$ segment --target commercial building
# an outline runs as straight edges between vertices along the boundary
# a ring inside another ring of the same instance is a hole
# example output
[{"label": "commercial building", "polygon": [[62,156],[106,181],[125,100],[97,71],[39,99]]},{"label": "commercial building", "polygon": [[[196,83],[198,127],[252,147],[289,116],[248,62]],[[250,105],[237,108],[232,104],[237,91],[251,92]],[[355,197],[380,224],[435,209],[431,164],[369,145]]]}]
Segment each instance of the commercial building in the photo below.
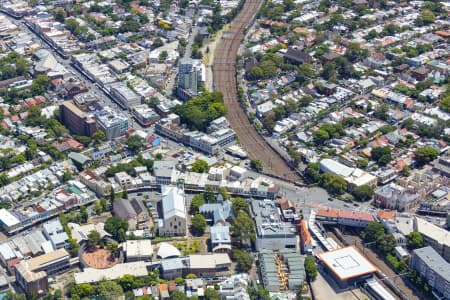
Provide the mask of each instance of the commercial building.
[{"label": "commercial building", "polygon": [[378,188],[374,193],[374,200],[377,207],[393,210],[404,211],[408,211],[417,205],[420,199],[419,194],[410,192],[405,188],[396,184],[390,183],[391,184]]},{"label": "commercial building", "polygon": [[50,241],[52,245],[54,250],[68,247],[68,236],[60,222],[59,219],[55,219],[51,221],[44,224],[43,225],[43,229],[42,231],[46,238]]},{"label": "commercial building", "polygon": [[126,260],[127,262],[142,261],[150,261],[152,257],[153,253],[152,245],[150,240],[127,240],[123,245],[123,249],[125,253]]},{"label": "commercial building", "polygon": [[427,221],[419,217],[415,216],[413,220],[413,230],[421,233],[424,240],[425,244],[430,246],[440,255],[446,260],[450,262],[450,232]]},{"label": "commercial building", "polygon": [[147,106],[146,104],[141,104],[143,105],[137,105],[132,108],[132,112],[133,116],[136,120],[141,126],[147,127],[153,124],[159,120],[160,118],[158,114],[152,109]]},{"label": "commercial building", "polygon": [[109,88],[112,96],[115,100],[116,102],[121,108],[126,109],[135,105],[141,104],[141,97],[135,93],[122,82],[116,82],[111,84],[110,84]]},{"label": "commercial building", "polygon": [[63,125],[67,126],[70,131],[78,135],[91,136],[97,130],[97,126],[96,122],[94,118],[91,114],[85,112],[75,105],[73,101],[65,101],[59,106],[59,110],[61,121]]},{"label": "commercial building", "polygon": [[410,268],[416,270],[420,275],[424,277],[426,281],[432,288],[436,299],[450,299],[450,264],[446,261],[431,247],[427,246],[422,248],[413,250],[410,263]]},{"label": "commercial building", "polygon": [[356,187],[364,185],[368,185],[374,188],[377,184],[377,177],[370,174],[360,169],[348,167],[343,164],[331,159],[322,159],[320,162],[320,170],[325,173],[330,173],[342,177],[348,184],[348,188],[350,192]]},{"label": "commercial building", "polygon": [[279,250],[286,248],[296,248],[297,239],[296,236],[296,231],[290,223],[286,223],[282,221],[278,209],[273,201],[269,200],[253,200],[251,203],[251,215],[255,221],[256,225],[257,233],[255,245],[258,252],[262,249]]},{"label": "commercial building", "polygon": [[331,208],[327,207],[318,209],[315,217],[317,221],[320,221],[325,224],[336,225],[341,225],[353,227],[358,227],[365,228],[371,222],[376,221],[373,215],[369,213],[365,212],[356,211],[340,209]]},{"label": "commercial building", "polygon": [[128,129],[129,124],[128,122],[128,118],[120,112],[114,111],[110,107],[106,107],[99,111],[95,112],[95,118],[99,127],[105,134],[107,141],[124,135]]},{"label": "commercial building", "polygon": [[175,175],[175,165],[173,161],[165,161],[159,160],[161,161],[155,161],[153,166],[153,170],[157,185],[168,185],[172,183]]},{"label": "commercial building", "polygon": [[317,254],[317,258],[324,267],[324,270],[330,274],[339,286],[345,288],[355,283],[364,281],[367,279],[372,277],[377,270],[369,261],[352,246],[351,246]]},{"label": "commercial building", "polygon": [[207,254],[189,255],[189,273],[195,274],[198,277],[209,277],[226,276],[230,275],[231,269],[231,261],[228,254],[224,253],[216,253],[212,254]]},{"label": "commercial building", "polygon": [[182,189],[175,186],[161,186],[162,202],[162,224],[160,221],[159,230],[159,235],[166,236],[180,236],[186,234],[187,227],[186,216],[185,197],[184,192]]},{"label": "commercial building", "polygon": [[16,271],[15,275],[17,284],[20,286],[27,295],[35,295],[42,296],[48,294],[48,280],[46,271],[40,271],[36,272],[32,271],[26,261],[22,261],[16,265]]}]

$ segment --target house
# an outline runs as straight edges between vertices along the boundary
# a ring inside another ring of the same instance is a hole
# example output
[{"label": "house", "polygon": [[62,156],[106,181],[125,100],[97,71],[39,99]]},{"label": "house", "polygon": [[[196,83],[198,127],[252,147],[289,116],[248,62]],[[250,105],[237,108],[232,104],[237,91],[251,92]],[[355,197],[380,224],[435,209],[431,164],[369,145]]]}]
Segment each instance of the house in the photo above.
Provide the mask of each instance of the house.
[{"label": "house", "polygon": [[148,210],[141,200],[135,199],[127,200],[129,199],[119,199],[113,202],[113,211],[115,215],[127,221],[129,225],[129,230],[135,230],[140,228],[149,221],[149,215]]},{"label": "house", "polygon": [[88,157],[87,156],[82,154],[83,153],[71,152],[70,152],[68,156],[69,159],[80,169],[80,168],[83,169],[91,164],[92,160]]},{"label": "house", "polygon": [[189,273],[195,274],[198,277],[209,277],[226,276],[230,275],[231,269],[231,261],[229,255],[225,253],[215,253],[213,254],[198,254],[189,256]]},{"label": "house", "polygon": [[187,230],[185,199],[184,191],[180,188],[175,186],[165,186],[165,185],[161,187],[162,201],[162,223],[159,224],[159,235],[166,236],[180,236],[186,234]]},{"label": "house", "polygon": [[423,66],[421,66],[415,69],[411,72],[411,76],[415,78],[416,80],[421,81],[425,80],[428,76],[430,72],[430,71],[427,67]]},{"label": "house", "polygon": [[127,240],[123,245],[123,249],[125,253],[126,260],[127,262],[144,261],[150,261],[152,257],[153,253],[153,249],[150,240]]},{"label": "house", "polygon": [[308,53],[304,52],[298,50],[293,48],[289,48],[284,55],[284,58],[287,63],[291,63],[296,65],[306,63],[310,63],[312,62],[312,58]]},{"label": "house", "polygon": [[230,230],[230,226],[226,225],[218,224],[219,225],[212,226],[210,229],[211,234],[210,235],[211,244],[212,252],[217,253],[222,252],[231,254],[231,243]]}]

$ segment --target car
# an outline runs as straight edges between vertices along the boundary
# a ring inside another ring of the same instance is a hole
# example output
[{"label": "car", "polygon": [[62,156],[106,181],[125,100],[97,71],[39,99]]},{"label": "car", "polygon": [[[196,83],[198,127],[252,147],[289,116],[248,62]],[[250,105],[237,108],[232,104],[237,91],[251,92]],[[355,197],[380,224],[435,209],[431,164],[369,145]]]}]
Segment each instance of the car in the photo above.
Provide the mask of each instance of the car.
[{"label": "car", "polygon": [[329,196],[328,201],[334,201],[334,199],[330,197]]},{"label": "car", "polygon": [[357,203],[353,203],[353,206],[357,207],[361,206]]},{"label": "car", "polygon": [[350,205],[346,203],[344,203],[344,207],[350,207]]}]

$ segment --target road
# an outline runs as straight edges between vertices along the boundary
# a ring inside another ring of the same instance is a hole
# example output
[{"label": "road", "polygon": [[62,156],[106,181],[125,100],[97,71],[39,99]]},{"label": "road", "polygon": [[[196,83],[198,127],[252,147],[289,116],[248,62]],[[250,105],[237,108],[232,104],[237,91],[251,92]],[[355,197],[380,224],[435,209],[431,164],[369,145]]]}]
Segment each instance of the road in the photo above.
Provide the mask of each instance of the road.
[{"label": "road", "polygon": [[265,172],[271,174],[290,180],[299,181],[301,180],[298,174],[293,170],[287,164],[264,140],[250,123],[245,113],[242,109],[238,101],[236,75],[236,69],[235,65],[238,51],[241,43],[244,38],[244,31],[251,25],[263,0],[247,0],[244,5],[241,11],[232,22],[228,31],[224,32],[216,51],[213,68],[215,90],[221,92],[224,96],[224,100],[228,111],[227,118],[231,126],[236,132],[240,143],[252,159],[257,159],[261,161]]}]

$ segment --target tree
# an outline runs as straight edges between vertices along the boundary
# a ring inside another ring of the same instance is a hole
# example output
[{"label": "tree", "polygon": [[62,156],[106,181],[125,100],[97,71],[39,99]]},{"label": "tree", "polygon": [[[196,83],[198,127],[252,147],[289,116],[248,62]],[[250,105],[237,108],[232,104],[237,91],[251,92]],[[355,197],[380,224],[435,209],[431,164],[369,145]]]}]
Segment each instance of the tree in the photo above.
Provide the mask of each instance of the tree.
[{"label": "tree", "polygon": [[236,266],[238,272],[248,272],[252,266],[253,262],[253,257],[247,252],[243,250],[238,249],[234,249],[232,253],[232,257],[234,261],[235,261],[237,265]]},{"label": "tree", "polygon": [[320,174],[320,167],[319,163],[309,163],[305,170],[305,176],[308,182],[313,183],[318,183],[320,180],[321,175]]},{"label": "tree", "polygon": [[422,166],[434,160],[438,157],[439,153],[439,151],[433,147],[429,146],[425,146],[427,147],[422,147],[418,148],[415,152],[415,159],[418,165]]},{"label": "tree", "polygon": [[84,284],[80,284],[71,286],[69,289],[69,293],[72,299],[73,298],[77,296],[81,299],[87,297],[88,297],[94,293],[94,288],[91,284],[85,283]]},{"label": "tree", "polygon": [[87,237],[88,237],[87,244],[88,250],[93,251],[99,243],[101,239],[101,236],[99,232],[94,230],[90,232]]},{"label": "tree", "polygon": [[248,204],[245,199],[241,198],[242,197],[238,197],[233,199],[232,200],[232,209],[235,215],[236,215],[241,211],[243,211],[247,213],[248,215],[249,211],[249,207]]},{"label": "tree", "polygon": [[33,95],[40,95],[44,94],[47,89],[48,84],[50,83],[50,79],[48,76],[44,75],[37,75],[36,78],[33,79],[31,87],[31,92],[32,90]]},{"label": "tree", "polygon": [[255,227],[253,221],[248,214],[243,211],[239,211],[231,227],[233,236],[238,240],[241,244],[250,240],[250,241],[254,241],[256,237]]},{"label": "tree", "polygon": [[222,299],[220,293],[216,290],[212,288],[206,288],[204,295],[205,299],[208,300],[220,300]]},{"label": "tree", "polygon": [[362,158],[358,159],[356,164],[358,168],[362,168],[362,169],[366,168],[368,164],[368,160],[365,158]]},{"label": "tree", "polygon": [[174,281],[176,285],[183,285],[184,283],[184,279],[181,277],[176,277]]},{"label": "tree", "polygon": [[383,146],[385,147],[377,147],[372,149],[371,153],[371,157],[379,164],[383,166],[390,162],[392,159],[391,153],[391,149],[387,146]]},{"label": "tree", "polygon": [[446,112],[450,112],[450,92],[446,92],[440,102],[439,108],[444,111]]},{"label": "tree", "polygon": [[366,201],[371,199],[373,195],[374,191],[373,190],[369,185],[365,184],[366,185],[356,186],[352,192],[352,193],[355,198],[360,201]]},{"label": "tree", "polygon": [[111,253],[111,256],[113,259],[119,256],[119,251],[118,244],[115,242],[111,242],[107,244],[107,251],[108,249]]},{"label": "tree", "polygon": [[308,280],[310,281],[314,280],[317,276],[318,271],[317,270],[317,266],[315,261],[313,257],[309,256],[305,258],[304,264],[305,270],[307,277]]},{"label": "tree", "polygon": [[261,161],[260,160],[252,159],[250,163],[251,168],[257,171],[258,172],[262,172],[263,170],[263,166]]},{"label": "tree", "polygon": [[70,171],[66,171],[63,173],[62,180],[65,183],[72,179],[72,173]]},{"label": "tree", "polygon": [[164,62],[168,57],[168,52],[165,50],[164,50],[160,52],[159,56],[159,60],[160,62]]},{"label": "tree", "polygon": [[197,236],[203,235],[207,225],[206,220],[204,216],[200,214],[196,214],[191,220],[191,231],[192,231],[194,235],[199,235]]},{"label": "tree", "polygon": [[324,188],[331,194],[335,194],[339,195],[344,193],[347,189],[347,182],[341,177],[330,173],[326,173],[321,176],[320,181],[320,185]]},{"label": "tree", "polygon": [[182,292],[178,290],[174,290],[176,291],[171,292],[170,297],[171,300],[186,300],[188,299],[185,293]]},{"label": "tree", "polygon": [[318,129],[312,133],[312,138],[313,136],[314,141],[317,145],[321,145],[325,143],[325,141],[329,140],[330,138],[330,137],[327,131],[320,129]]},{"label": "tree", "polygon": [[205,200],[204,195],[205,194],[202,193],[194,195],[191,202],[190,211],[191,214],[194,214],[199,212],[199,207],[205,204]]},{"label": "tree", "polygon": [[358,43],[349,43],[348,47],[347,48],[345,56],[347,57],[350,62],[354,63],[357,61],[362,60],[368,56],[369,54],[368,50],[366,49],[361,48],[360,44]]},{"label": "tree", "polygon": [[208,173],[209,169],[208,163],[204,160],[200,159],[196,159],[193,164],[192,163],[191,170],[192,172],[201,173]]},{"label": "tree", "polygon": [[406,234],[407,241],[407,245],[408,249],[412,250],[420,248],[422,248],[424,244],[423,239],[423,238],[420,232],[414,231],[412,231],[412,232],[407,235]]},{"label": "tree", "polygon": [[92,138],[96,144],[100,143],[102,141],[106,140],[106,136],[104,132],[102,130],[98,130],[93,133]]},{"label": "tree", "polygon": [[125,233],[128,229],[128,222],[116,216],[115,216],[108,218],[105,223],[104,229],[109,233],[111,234],[113,238],[120,242],[126,241],[125,240]]},{"label": "tree", "polygon": [[115,300],[120,298],[123,294],[124,293],[122,288],[120,285],[113,281],[103,281],[98,284],[97,288],[97,292],[101,299],[104,300]]},{"label": "tree", "polygon": [[396,241],[394,236],[391,234],[387,234],[383,239],[379,239],[377,242],[377,247],[380,252],[384,255],[386,255],[392,253],[396,245]]},{"label": "tree", "polygon": [[121,286],[124,291],[129,291],[133,289],[135,284],[136,279],[135,276],[128,274],[127,274],[123,276],[118,280],[119,285]]},{"label": "tree", "polygon": [[337,77],[336,65],[335,64],[331,62],[327,62],[324,66],[321,74],[324,79],[330,81],[336,81]]},{"label": "tree", "polygon": [[381,239],[384,239],[385,235],[385,233],[384,228],[382,224],[377,222],[370,222],[366,228],[361,232],[361,236],[362,236],[365,242],[376,242]]},{"label": "tree", "polygon": [[137,152],[139,150],[143,147],[143,141],[141,137],[137,135],[133,135],[129,137],[126,143],[127,146],[129,150],[133,152]]}]

